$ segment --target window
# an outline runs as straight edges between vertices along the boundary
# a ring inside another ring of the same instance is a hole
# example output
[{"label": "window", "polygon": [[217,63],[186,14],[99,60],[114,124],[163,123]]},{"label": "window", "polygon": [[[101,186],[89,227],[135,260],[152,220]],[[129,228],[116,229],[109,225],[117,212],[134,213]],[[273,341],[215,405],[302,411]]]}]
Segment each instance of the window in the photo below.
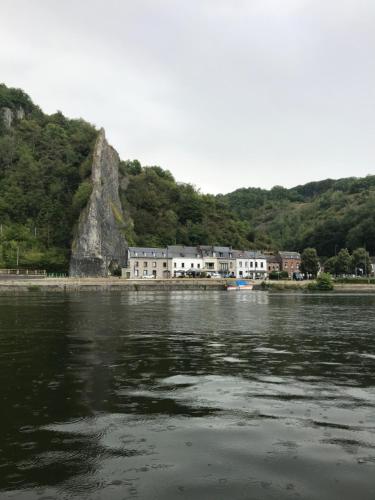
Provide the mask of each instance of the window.
[{"label": "window", "polygon": [[135,263],[135,267],[139,267],[139,263],[137,260]]},{"label": "window", "polygon": [[183,263],[185,262],[181,263],[181,268],[184,268],[185,267],[185,263]]},{"label": "window", "polygon": [[253,268],[254,267],[254,263],[252,260],[250,263],[250,267]]},{"label": "window", "polygon": [[247,268],[249,263],[247,262],[249,261],[245,261],[245,267]]},{"label": "window", "polygon": [[255,268],[259,267],[258,266],[258,262],[255,262]]},{"label": "window", "polygon": [[167,267],[167,263],[165,262],[163,262],[163,268],[166,268]]},{"label": "window", "polygon": [[200,269],[201,266],[199,262],[197,265],[198,270],[199,269]]},{"label": "window", "polygon": [[143,264],[144,267],[147,267],[148,266],[148,262],[146,261],[144,261]]},{"label": "window", "polygon": [[177,266],[177,263],[175,261],[174,263],[174,268],[178,267]]},{"label": "window", "polygon": [[242,267],[242,261],[239,261],[239,267]]},{"label": "window", "polygon": [[152,265],[155,269],[157,266],[157,264],[155,260],[152,264]]},{"label": "window", "polygon": [[233,266],[233,262],[230,262],[229,265],[229,266],[232,270]]},{"label": "window", "polygon": [[138,277],[139,275],[139,271],[137,268],[135,271],[135,276]]},{"label": "window", "polygon": [[147,276],[147,270],[144,270],[143,273],[144,276]]},{"label": "window", "polygon": [[194,264],[192,262],[191,264],[191,268],[194,268]]},{"label": "window", "polygon": [[260,264],[260,267],[263,268],[264,266],[263,260]]}]

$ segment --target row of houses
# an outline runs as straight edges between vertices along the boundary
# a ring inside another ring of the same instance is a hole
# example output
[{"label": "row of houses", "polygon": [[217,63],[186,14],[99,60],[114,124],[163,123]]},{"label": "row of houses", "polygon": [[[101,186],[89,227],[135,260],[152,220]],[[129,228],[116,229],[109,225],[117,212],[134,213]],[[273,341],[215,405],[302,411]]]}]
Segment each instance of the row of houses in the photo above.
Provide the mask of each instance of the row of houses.
[{"label": "row of houses", "polygon": [[300,269],[300,255],[296,252],[280,252],[276,255],[266,255],[258,251],[238,250],[223,246],[194,246],[173,245],[162,248],[136,247],[128,247],[127,266],[122,269],[122,277],[131,279],[148,278],[164,279],[174,277],[203,275],[214,277],[234,277],[239,278],[262,279],[266,278],[269,272],[282,270],[287,271],[290,277]]}]

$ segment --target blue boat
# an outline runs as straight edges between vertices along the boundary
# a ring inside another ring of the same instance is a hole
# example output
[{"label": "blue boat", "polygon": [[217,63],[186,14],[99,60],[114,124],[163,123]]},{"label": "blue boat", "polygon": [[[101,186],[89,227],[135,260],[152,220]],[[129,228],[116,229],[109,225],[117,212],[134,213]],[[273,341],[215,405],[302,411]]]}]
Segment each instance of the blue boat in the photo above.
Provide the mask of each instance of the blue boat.
[{"label": "blue boat", "polygon": [[253,288],[253,284],[245,280],[243,280],[237,279],[234,284],[231,284],[227,285],[227,291],[231,291],[236,290],[236,291],[245,290],[252,290]]}]

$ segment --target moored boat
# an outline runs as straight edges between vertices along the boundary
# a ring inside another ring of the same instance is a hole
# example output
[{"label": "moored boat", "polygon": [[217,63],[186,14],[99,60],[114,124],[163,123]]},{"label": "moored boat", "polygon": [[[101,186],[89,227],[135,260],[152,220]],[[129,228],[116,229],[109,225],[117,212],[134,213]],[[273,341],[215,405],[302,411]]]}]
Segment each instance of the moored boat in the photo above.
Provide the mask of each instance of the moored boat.
[{"label": "moored boat", "polygon": [[229,291],[249,290],[251,290],[253,289],[253,284],[248,282],[249,281],[241,280],[237,280],[232,284],[228,284],[226,288],[228,292]]}]

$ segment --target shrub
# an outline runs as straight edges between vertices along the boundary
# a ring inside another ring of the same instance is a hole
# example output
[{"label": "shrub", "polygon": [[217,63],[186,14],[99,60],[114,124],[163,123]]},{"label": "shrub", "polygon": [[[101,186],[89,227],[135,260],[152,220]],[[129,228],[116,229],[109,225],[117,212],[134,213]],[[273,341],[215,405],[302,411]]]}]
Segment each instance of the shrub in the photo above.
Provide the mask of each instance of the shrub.
[{"label": "shrub", "polygon": [[311,290],[326,291],[330,291],[334,289],[332,278],[330,274],[328,273],[323,273],[318,276],[318,277],[314,282],[310,283],[309,282],[308,288]]}]

